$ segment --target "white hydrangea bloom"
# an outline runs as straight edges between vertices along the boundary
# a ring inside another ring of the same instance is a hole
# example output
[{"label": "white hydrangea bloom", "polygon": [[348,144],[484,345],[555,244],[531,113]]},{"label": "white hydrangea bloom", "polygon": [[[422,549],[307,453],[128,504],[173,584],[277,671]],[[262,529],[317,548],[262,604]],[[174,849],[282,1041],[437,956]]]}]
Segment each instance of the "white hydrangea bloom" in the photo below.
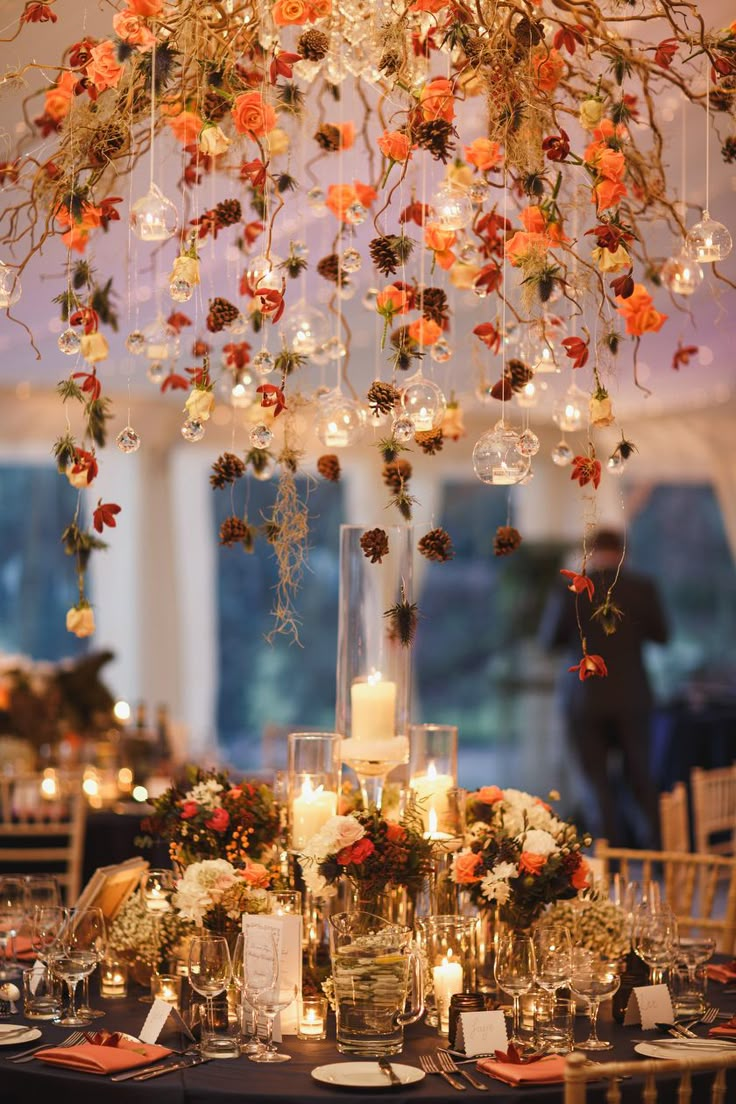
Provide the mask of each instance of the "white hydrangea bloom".
[{"label": "white hydrangea bloom", "polygon": [[547,856],[558,852],[559,848],[554,837],[547,831],[539,829],[531,829],[524,834],[520,839],[523,850],[534,854]]}]

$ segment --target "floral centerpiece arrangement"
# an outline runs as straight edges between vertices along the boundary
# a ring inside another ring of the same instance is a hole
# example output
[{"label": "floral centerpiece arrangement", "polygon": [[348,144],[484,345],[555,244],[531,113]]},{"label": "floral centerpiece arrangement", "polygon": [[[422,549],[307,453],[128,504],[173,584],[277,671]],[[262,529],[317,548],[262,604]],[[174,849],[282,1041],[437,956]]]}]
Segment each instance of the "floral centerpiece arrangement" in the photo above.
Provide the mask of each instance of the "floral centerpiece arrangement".
[{"label": "floral centerpiece arrangement", "polygon": [[575,825],[556,816],[550,805],[540,798],[518,790],[488,786],[469,796],[467,846],[456,855],[453,861],[453,879],[460,886],[468,890],[474,903],[481,909],[497,908],[500,919],[519,929],[530,927],[549,903],[573,897],[588,884],[588,867],[581,850],[591,843],[591,837],[580,835]]},{"label": "floral centerpiece arrangement", "polygon": [[327,898],[335,896],[341,877],[347,877],[356,891],[360,908],[370,911],[378,911],[381,898],[389,888],[404,887],[411,891],[417,891],[432,869],[434,845],[423,834],[421,824],[407,815],[398,822],[385,819],[377,810],[373,809],[344,816],[338,815],[330,818],[319,832],[308,841],[299,857],[306,887],[318,898]]},{"label": "floral centerpiece arrangement", "polygon": [[177,881],[177,887],[172,902],[180,917],[184,919],[214,931],[225,931],[237,924],[244,913],[260,913],[268,911],[269,906],[268,889],[271,878],[270,872],[261,863],[249,862],[242,868],[237,868],[225,859],[207,859],[187,865],[182,877]]},{"label": "floral centerpiece arrangement", "polygon": [[238,867],[249,861],[267,858],[278,837],[280,828],[279,810],[271,787],[263,783],[245,781],[233,784],[225,772],[204,770],[189,766],[183,783],[175,784],[153,802],[154,812],[143,821],[143,829],[150,837],[161,837],[168,840],[172,860],[183,867],[205,859],[224,859]]},{"label": "floral centerpiece arrangement", "polygon": [[180,912],[172,910],[154,916],[143,903],[137,892],[127,900],[110,926],[108,935],[109,951],[127,961],[138,981],[145,984],[152,969],[160,969],[162,965],[172,958],[183,959],[187,958],[187,943],[195,931],[195,925]]}]

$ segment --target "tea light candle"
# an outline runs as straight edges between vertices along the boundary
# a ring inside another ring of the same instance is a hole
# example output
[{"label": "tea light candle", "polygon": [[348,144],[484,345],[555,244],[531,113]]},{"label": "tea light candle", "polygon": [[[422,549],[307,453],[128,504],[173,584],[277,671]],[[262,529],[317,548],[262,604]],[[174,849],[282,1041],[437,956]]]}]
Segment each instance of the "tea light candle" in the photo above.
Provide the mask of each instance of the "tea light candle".
[{"label": "tea light candle", "polygon": [[451,961],[449,957],[444,957],[441,964],[433,967],[432,973],[435,998],[440,1017],[439,1029],[441,1034],[449,1034],[449,1014],[450,1000],[453,995],[463,991],[463,968],[459,962]]},{"label": "tea light candle", "polygon": [[428,829],[424,834],[425,839],[435,842],[442,842],[446,843],[454,839],[449,833],[438,830],[438,821],[437,814],[434,808],[430,808],[428,818]]},{"label": "tea light candle", "polygon": [[307,1040],[320,1040],[326,1038],[326,1026],[327,1002],[325,998],[303,998],[301,1004],[298,1032],[298,1037]]},{"label": "tea light candle", "polygon": [[157,886],[154,886],[144,892],[144,898],[145,907],[151,912],[165,912],[169,910],[170,906],[167,891]]},{"label": "tea light candle", "polygon": [[417,808],[424,822],[425,829],[429,830],[429,819],[430,811],[434,810],[437,820],[437,824],[441,824],[449,809],[449,792],[455,787],[455,781],[451,775],[438,773],[434,761],[430,759],[426,774],[413,777],[410,784],[416,795],[417,803]]},{"label": "tea light candle", "polygon": [[338,794],[334,791],[325,790],[322,785],[314,786],[311,777],[307,776],[302,783],[300,795],[294,798],[292,809],[292,838],[291,842],[293,850],[301,850],[309,839],[321,829],[328,819],[337,813]]},{"label": "tea light candle", "polygon": [[100,995],[104,998],[126,997],[127,993],[127,968],[125,964],[112,960],[101,963],[100,982]]},{"label": "tea light candle", "polygon": [[181,977],[173,975],[160,975],[154,975],[153,982],[153,995],[171,1005],[178,1010],[181,990]]}]

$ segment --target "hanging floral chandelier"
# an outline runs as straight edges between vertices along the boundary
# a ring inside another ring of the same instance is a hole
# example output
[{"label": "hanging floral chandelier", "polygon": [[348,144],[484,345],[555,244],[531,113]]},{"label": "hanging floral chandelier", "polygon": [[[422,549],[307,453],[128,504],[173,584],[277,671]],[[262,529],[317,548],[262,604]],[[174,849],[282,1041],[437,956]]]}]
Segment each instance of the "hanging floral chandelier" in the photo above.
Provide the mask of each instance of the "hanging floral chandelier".
[{"label": "hanging floral chandelier", "polygon": [[[66,263],[56,302],[64,324],[57,347],[75,363],[59,387],[69,426],[54,446],[60,472],[92,497],[113,410],[104,385],[110,330],[122,329],[129,374],[144,362],[148,379],[164,393],[183,392],[182,437],[199,442],[218,402],[247,412],[243,441],[216,460],[210,478],[215,489],[279,473],[273,508],[264,526],[251,525],[245,510],[222,523],[220,542],[251,551],[257,538],[271,541],[279,566],[275,629],[298,634],[293,599],[307,548],[308,513],[296,487],[308,432],[326,449],[316,464],[321,478],[337,481],[350,445],[375,436],[390,504],[406,520],[412,516],[410,447],[432,456],[465,433],[458,395],[472,394],[487,407],[491,424],[472,449],[475,474],[486,484],[510,486],[528,481],[540,444],[530,414],[554,373],[570,377],[550,413],[563,434],[551,457],[580,486],[597,489],[603,471],[618,475],[636,448],[624,436],[609,457],[596,456],[595,430],[618,424],[607,387],[625,347],[632,344],[635,381],[639,342],[668,321],[654,299],[685,300],[732,250],[729,230],[710,213],[707,177],[705,210],[689,213],[683,188],[673,191],[658,106],[665,92],[706,109],[702,154],[709,168],[711,122],[717,113],[733,129],[736,26],[706,29],[695,4],[548,0],[465,3],[461,0],[277,0],[271,2],[131,0],[115,5],[107,36],[69,42],[59,60],[29,61],[4,79],[24,91],[25,132],[0,170],[4,194],[0,304],[22,326],[21,280],[60,237]],[[95,631],[84,579],[89,557],[119,518],[120,506],[98,500],[87,528],[78,509],[63,538],[78,567],[79,599],[67,622],[78,636]],[[375,316],[375,378],[367,389],[352,382],[350,360],[355,309]],[[153,263],[169,276],[149,318],[130,291],[138,270]],[[21,42],[29,24],[45,24],[51,51],[55,5],[26,2],[16,34]],[[434,529],[419,544],[429,558],[450,559],[451,540]],[[142,445],[130,412],[115,441],[128,454]],[[665,227],[672,236],[672,256],[658,259],[650,248],[651,234]],[[97,260],[105,234],[116,237],[116,264],[105,272]],[[507,526],[496,535],[496,554],[513,552],[520,536]],[[736,158],[736,137],[724,138],[723,159]],[[570,447],[566,434],[585,432],[585,448]],[[676,367],[697,350],[677,344]],[[126,257],[127,291],[119,275]]]}]

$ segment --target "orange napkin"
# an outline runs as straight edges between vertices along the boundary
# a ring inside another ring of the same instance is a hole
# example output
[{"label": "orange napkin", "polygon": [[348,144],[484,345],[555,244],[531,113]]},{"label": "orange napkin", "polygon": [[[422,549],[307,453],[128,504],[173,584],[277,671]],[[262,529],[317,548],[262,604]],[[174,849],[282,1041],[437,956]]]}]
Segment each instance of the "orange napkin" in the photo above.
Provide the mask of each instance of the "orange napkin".
[{"label": "orange napkin", "polygon": [[565,1058],[558,1055],[551,1055],[537,1061],[526,1063],[504,1062],[489,1058],[478,1060],[477,1069],[510,1085],[560,1083],[564,1080]]},{"label": "orange napkin", "polygon": [[707,979],[722,983],[728,983],[736,980],[736,959],[730,962],[722,964],[710,964],[706,966]]},{"label": "orange napkin", "polygon": [[[32,947],[31,940],[28,936],[16,935],[13,941],[16,958],[23,960],[32,960],[35,956]],[[6,957],[10,957],[10,953],[11,949],[9,940],[5,950]]]},{"label": "orange napkin", "polygon": [[708,1036],[736,1038],[736,1017],[733,1017],[732,1019],[709,1029]]},{"label": "orange napkin", "polygon": [[121,1040],[114,1046],[85,1043],[65,1048],[58,1047],[43,1051],[36,1055],[37,1059],[52,1065],[59,1066],[95,1074],[110,1074],[151,1064],[168,1056],[172,1051],[165,1047],[129,1040]]}]

